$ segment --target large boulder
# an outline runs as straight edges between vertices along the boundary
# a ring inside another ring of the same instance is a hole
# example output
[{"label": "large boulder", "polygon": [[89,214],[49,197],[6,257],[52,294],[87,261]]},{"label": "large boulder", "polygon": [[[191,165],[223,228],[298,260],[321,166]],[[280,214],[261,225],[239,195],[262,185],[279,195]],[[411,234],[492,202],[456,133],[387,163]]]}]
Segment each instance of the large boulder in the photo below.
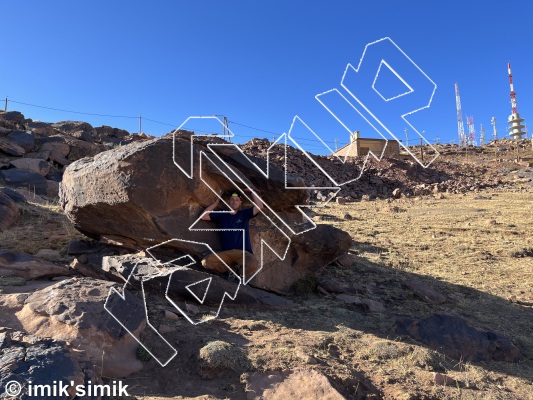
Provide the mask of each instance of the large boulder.
[{"label": "large boulder", "polygon": [[[351,241],[348,234],[332,227],[313,228],[296,208],[296,204],[306,204],[309,191],[297,189],[285,190],[285,176],[281,170],[271,166],[266,180],[249,159],[265,170],[266,162],[252,157],[247,158],[232,145],[218,147],[217,154],[224,162],[208,160],[204,155],[200,164],[200,151],[211,153],[205,144],[199,144],[192,147],[193,163],[191,159],[191,139],[176,136],[174,149],[172,138],[163,138],[134,143],[98,154],[93,159],[85,158],[72,163],[64,172],[60,195],[60,202],[67,216],[78,230],[90,237],[136,249],[143,249],[175,239],[170,245],[183,252],[201,258],[205,253],[205,248],[197,243],[207,243],[217,250],[220,239],[211,222],[201,221],[196,225],[198,231],[189,229],[204,209],[217,198],[210,188],[228,193],[245,182],[258,189],[264,201],[275,214],[266,213],[280,227],[283,220],[296,231],[311,230],[301,235],[293,235],[290,250],[285,252],[288,242],[286,230],[281,231],[264,215],[252,220],[251,239],[258,255],[261,248],[261,240],[265,240],[281,255],[289,254],[282,261],[269,250],[264,252],[268,266],[284,272],[283,284],[272,285],[278,292],[284,292],[303,276],[316,273],[349,248]],[[191,180],[174,164],[173,159],[186,170],[194,166]],[[288,179],[289,186],[299,186],[302,182]],[[271,288],[270,282],[262,282],[262,287]],[[210,160],[217,159],[211,154]]]},{"label": "large boulder", "polygon": [[114,283],[87,278],[72,278],[32,293],[26,300],[24,308],[16,314],[25,331],[32,334],[70,342],[72,346],[84,352],[86,356],[104,376],[116,378],[123,377],[142,369],[142,363],[136,359],[137,340],[147,324],[143,301],[125,290],[123,300],[118,296],[113,297],[113,301],[108,302],[107,307],[119,318],[126,328],[122,327],[103,306]]}]

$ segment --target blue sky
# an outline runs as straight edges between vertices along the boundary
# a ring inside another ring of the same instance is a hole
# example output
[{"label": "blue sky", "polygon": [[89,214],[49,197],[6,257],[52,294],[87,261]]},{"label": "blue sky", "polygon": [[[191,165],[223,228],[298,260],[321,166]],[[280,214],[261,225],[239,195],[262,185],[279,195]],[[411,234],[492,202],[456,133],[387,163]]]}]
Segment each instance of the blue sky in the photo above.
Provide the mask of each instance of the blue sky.
[{"label": "blue sky", "polygon": [[[459,83],[465,128],[467,117],[473,115],[477,137],[482,123],[489,141],[492,135],[491,117],[496,117],[499,137],[506,135],[507,118],[511,111],[506,63],[511,61],[519,112],[533,128],[533,80],[530,75],[533,62],[533,2],[527,0],[503,1],[315,1],[105,1],[3,1],[2,5],[2,55],[0,65],[0,99],[10,97],[9,109],[22,111],[27,117],[42,121],[83,120],[95,126],[108,125],[136,132],[139,127],[138,115],[143,114],[142,131],[157,136],[173,131],[190,115],[226,115],[239,143],[254,137],[272,138],[290,129],[296,114],[333,149],[349,142],[349,134],[314,98],[318,94],[335,88],[355,105],[340,83],[347,64],[357,66],[367,44],[388,36],[437,86],[430,107],[411,116],[409,120],[432,144],[438,136],[441,142],[458,140],[454,82]],[[411,143],[419,137],[397,115],[398,109],[374,102],[369,109],[402,140],[406,127]],[[339,118],[360,131],[362,136],[378,137],[376,132],[336,98],[329,105],[339,111]],[[394,97],[407,89],[390,70],[384,69],[375,86],[385,97]],[[306,136],[307,150],[321,154],[327,152],[318,141]],[[25,105],[21,103],[108,116],[69,113]],[[401,77],[410,85],[419,78],[411,71]],[[394,69],[403,62],[391,56],[387,60]],[[415,98],[407,108],[416,109],[421,101]],[[424,94],[417,85],[413,93]]]}]

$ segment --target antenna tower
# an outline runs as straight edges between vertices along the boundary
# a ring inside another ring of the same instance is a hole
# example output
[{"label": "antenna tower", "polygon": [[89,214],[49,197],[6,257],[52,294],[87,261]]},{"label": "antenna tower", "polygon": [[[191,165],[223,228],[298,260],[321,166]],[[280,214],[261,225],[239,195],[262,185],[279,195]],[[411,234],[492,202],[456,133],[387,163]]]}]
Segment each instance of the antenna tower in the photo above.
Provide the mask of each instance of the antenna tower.
[{"label": "antenna tower", "polygon": [[476,145],[475,136],[475,132],[474,121],[473,116],[471,116],[467,118],[467,124],[469,128],[468,143],[466,144],[471,145]]},{"label": "antenna tower", "polygon": [[514,87],[512,78],[511,67],[510,63],[508,63],[508,72],[510,87],[510,96],[511,100],[512,112],[508,119],[510,133],[508,134],[515,139],[522,139],[522,136],[526,134],[522,130],[525,126],[521,124],[525,120],[520,117],[517,108],[516,94],[514,90]]},{"label": "antenna tower", "polygon": [[485,145],[485,131],[482,124],[480,124],[480,135],[479,142],[480,140],[480,145]]},{"label": "antenna tower", "polygon": [[458,129],[459,143],[461,147],[463,147],[467,145],[467,139],[464,130],[464,126],[462,116],[460,97],[458,83],[455,83],[456,104],[457,112]]},{"label": "antenna tower", "polygon": [[498,138],[496,126],[496,118],[493,116],[491,120],[491,122],[493,126],[493,140],[498,140]]}]

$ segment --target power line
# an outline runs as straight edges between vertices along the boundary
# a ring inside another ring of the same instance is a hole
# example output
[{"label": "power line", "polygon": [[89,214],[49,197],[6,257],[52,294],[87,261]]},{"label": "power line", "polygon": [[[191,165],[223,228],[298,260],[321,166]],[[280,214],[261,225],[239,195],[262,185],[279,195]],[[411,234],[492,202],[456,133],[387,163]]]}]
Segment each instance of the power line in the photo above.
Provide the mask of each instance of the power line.
[{"label": "power line", "polygon": [[20,104],[28,106],[40,108],[57,111],[64,112],[80,114],[87,115],[104,117],[121,118],[138,119],[138,117],[136,116],[120,116],[105,114],[91,113],[76,111],[60,109],[49,107],[31,104],[23,102],[16,101],[9,98],[9,102]]},{"label": "power line", "polygon": [[[10,99],[8,100],[10,102],[22,105],[44,109],[61,112],[103,117],[114,118],[139,119],[139,116],[133,116],[117,115],[94,113],[63,109],[33,104]],[[281,134],[271,131],[254,127],[234,121],[229,121],[230,123],[260,132],[271,134],[279,136]],[[166,122],[158,121],[150,118],[142,117],[143,120],[162,125],[174,127],[179,126],[179,124],[173,124]],[[320,140],[307,138],[293,137],[295,139],[302,141],[316,143],[322,142]],[[199,130],[189,127],[188,129],[201,133],[211,135],[218,135],[218,133],[203,130]],[[238,137],[249,138],[253,138],[257,136],[253,135],[238,135]],[[324,146],[318,145],[308,145],[307,146],[318,148]],[[333,144],[336,141],[327,141],[321,140],[325,143]]]}]

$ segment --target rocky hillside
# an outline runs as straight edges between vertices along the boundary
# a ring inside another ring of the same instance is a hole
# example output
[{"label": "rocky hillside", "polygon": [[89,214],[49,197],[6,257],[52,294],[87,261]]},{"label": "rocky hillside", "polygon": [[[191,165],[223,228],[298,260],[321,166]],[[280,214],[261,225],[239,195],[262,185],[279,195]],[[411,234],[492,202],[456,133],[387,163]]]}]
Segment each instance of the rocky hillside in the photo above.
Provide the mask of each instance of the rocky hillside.
[{"label": "rocky hillside", "polygon": [[[289,186],[331,186],[313,162],[295,148],[271,147],[270,141],[256,138],[240,146],[247,158],[231,146],[217,148],[218,159],[205,160],[190,172],[197,179],[186,179],[182,170],[203,152],[209,153],[205,139],[199,139],[191,150],[191,131],[155,138],[104,126],[95,128],[84,122],[37,123],[17,112],[0,113],[0,391],[12,380],[42,384],[60,382],[110,384],[116,381],[129,385],[130,396],[115,399],[217,399],[256,400],[274,398],[389,399],[530,398],[533,350],[530,334],[533,302],[530,261],[532,255],[530,202],[533,191],[532,142],[502,140],[478,147],[436,146],[441,155],[426,169],[408,157],[378,160],[354,159],[344,163],[333,157],[311,156],[322,168],[341,181],[359,179],[341,187],[336,203],[301,214],[295,206],[302,203],[317,204],[328,198],[329,190],[285,190],[285,168]],[[257,189],[270,210],[253,220],[250,228],[254,250],[266,243],[264,269],[247,285],[201,268],[199,261],[206,253],[205,241],[216,247],[217,237],[205,220],[197,231],[188,229],[215,196],[205,183],[218,192],[241,190],[245,184]],[[270,179],[265,179],[249,161],[263,167],[270,161]],[[70,389],[68,399],[76,398]]]}]

